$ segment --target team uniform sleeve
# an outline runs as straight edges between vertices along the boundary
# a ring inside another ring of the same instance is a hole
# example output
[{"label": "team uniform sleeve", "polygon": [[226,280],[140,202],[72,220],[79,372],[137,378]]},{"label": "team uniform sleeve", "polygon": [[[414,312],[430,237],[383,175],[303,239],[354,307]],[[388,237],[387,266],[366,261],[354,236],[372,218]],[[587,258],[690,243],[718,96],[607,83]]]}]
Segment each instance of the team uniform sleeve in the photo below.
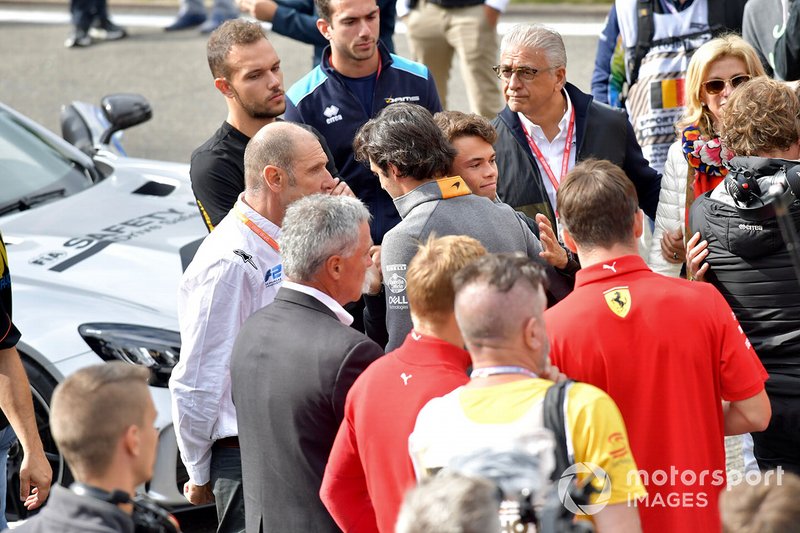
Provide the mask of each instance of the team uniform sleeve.
[{"label": "team uniform sleeve", "polygon": [[[586,462],[599,466],[606,472],[611,484],[609,505],[626,503],[647,494],[638,473],[638,469],[630,448],[627,432],[622,416],[613,400],[604,392],[593,386],[581,383],[576,383],[570,388],[567,418],[568,425],[574,449],[575,463]],[[602,480],[595,478],[592,483],[598,491],[602,488]],[[595,492],[591,497],[594,503],[599,492]]]},{"label": "team uniform sleeve", "polygon": [[233,344],[241,325],[253,311],[255,296],[249,288],[251,284],[240,282],[243,275],[236,266],[225,263],[217,263],[195,282],[183,281],[180,289],[178,310],[182,344],[180,361],[173,370],[169,384],[171,393],[173,422],[181,456],[193,483],[203,485],[210,481],[211,447],[213,443],[213,432],[219,416],[219,409],[226,381],[230,380],[230,363]]},{"label": "team uniform sleeve", "polygon": [[344,531],[352,533],[378,533],[377,519],[368,490],[365,472],[360,459],[354,420],[353,389],[347,395],[345,406],[345,415],[337,434],[325,470],[320,491],[321,499],[338,526]]},{"label": "team uniform sleeve", "polygon": [[790,0],[788,8],[788,16],[785,31],[778,39],[775,44],[774,51],[775,73],[783,79],[789,81],[794,81],[800,79],[800,2],[797,0]]},{"label": "team uniform sleeve", "polygon": [[741,401],[752,397],[764,390],[764,382],[768,379],[768,374],[762,364],[734,314],[722,295],[714,287],[709,287],[715,311],[712,316],[716,317],[721,329],[720,378],[722,399],[729,401]]},{"label": "team uniform sleeve", "polygon": [[12,316],[11,278],[8,266],[7,250],[0,233],[0,350],[8,349],[15,347],[20,338],[20,333],[13,323]]},{"label": "team uniform sleeve", "polygon": [[412,328],[409,305],[407,300],[406,277],[408,264],[415,254],[417,247],[413,239],[404,235],[394,235],[390,232],[385,235],[382,245],[381,258],[381,265],[386,303],[386,325],[388,336],[386,350],[391,351],[400,346]]},{"label": "team uniform sleeve", "polygon": [[217,156],[210,152],[200,152],[191,159],[190,174],[192,189],[204,220],[209,231],[213,230],[234,206],[241,191],[229,178],[232,175],[237,175],[241,173],[236,166],[226,158]]}]

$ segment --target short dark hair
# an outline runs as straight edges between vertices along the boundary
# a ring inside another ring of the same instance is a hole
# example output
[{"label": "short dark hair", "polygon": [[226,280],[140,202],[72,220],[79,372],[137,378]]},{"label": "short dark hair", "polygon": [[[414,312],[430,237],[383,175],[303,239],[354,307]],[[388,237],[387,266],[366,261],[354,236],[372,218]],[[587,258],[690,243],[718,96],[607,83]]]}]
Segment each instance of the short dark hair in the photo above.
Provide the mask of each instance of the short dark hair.
[{"label": "short dark hair", "polygon": [[573,168],[559,187],[557,195],[557,204],[561,222],[578,245],[589,248],[609,248],[615,244],[629,242],[633,237],[633,221],[638,209],[638,196],[634,185],[621,168],[608,161],[588,159],[580,163]]},{"label": "short dark hair", "polygon": [[313,0],[319,17],[323,19],[330,24],[332,19],[331,0]]},{"label": "short dark hair", "polygon": [[261,39],[268,40],[260,23],[237,18],[226,21],[211,34],[207,44],[207,59],[212,75],[215,79],[228,77],[231,73],[231,69],[227,62],[227,57],[233,46],[251,44]]},{"label": "short dark hair", "polygon": [[459,138],[472,136],[479,137],[488,143],[494,145],[497,139],[497,133],[494,127],[489,120],[482,116],[472,113],[466,113],[459,111],[442,111],[434,114],[434,120],[450,143]]},{"label": "short dark hair", "polygon": [[402,176],[420,180],[443,176],[449,171],[456,152],[434,121],[430,112],[422,106],[408,103],[395,103],[385,108],[375,117],[362,126],[357,133],[353,145],[357,159],[367,164],[371,162],[378,166],[383,172],[387,172],[389,164],[395,165]]}]

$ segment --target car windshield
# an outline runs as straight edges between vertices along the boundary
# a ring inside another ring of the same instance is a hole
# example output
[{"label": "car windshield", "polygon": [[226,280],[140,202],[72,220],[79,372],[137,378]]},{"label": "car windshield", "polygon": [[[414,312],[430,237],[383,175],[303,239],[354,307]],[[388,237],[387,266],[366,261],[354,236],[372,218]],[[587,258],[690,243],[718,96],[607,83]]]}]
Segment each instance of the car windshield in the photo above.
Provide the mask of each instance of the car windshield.
[{"label": "car windshield", "polygon": [[5,206],[29,197],[59,190],[65,195],[73,193],[91,186],[91,180],[79,164],[69,159],[48,144],[46,140],[30,129],[8,112],[0,109],[0,206]]}]

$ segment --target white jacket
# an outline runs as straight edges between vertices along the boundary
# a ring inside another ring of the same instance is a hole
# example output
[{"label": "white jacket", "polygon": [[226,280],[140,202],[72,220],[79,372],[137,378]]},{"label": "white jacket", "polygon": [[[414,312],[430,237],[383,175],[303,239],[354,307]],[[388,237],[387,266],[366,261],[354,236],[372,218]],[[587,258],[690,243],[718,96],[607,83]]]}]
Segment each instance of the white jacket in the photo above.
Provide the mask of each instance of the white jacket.
[{"label": "white jacket", "polygon": [[665,231],[672,231],[685,226],[686,199],[686,189],[688,170],[688,163],[683,153],[681,141],[676,141],[670,146],[662,178],[654,231],[649,250],[647,262],[652,270],[661,274],[676,277],[680,277],[681,264],[671,264],[662,256],[661,245],[661,240]]}]

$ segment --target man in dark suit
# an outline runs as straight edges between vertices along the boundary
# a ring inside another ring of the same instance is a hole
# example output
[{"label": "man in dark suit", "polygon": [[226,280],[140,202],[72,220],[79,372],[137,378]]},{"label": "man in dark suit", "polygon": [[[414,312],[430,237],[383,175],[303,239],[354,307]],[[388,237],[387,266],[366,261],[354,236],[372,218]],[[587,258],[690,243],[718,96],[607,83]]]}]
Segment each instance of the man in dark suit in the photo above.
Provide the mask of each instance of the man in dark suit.
[{"label": "man in dark suit", "polygon": [[319,491],[326,462],[343,415],[346,395],[357,376],[384,352],[377,344],[348,326],[353,319],[341,306],[360,298],[367,277],[371,282],[374,274],[370,252],[369,212],[361,202],[352,198],[313,195],[293,203],[285,214],[280,242],[285,280],[273,303],[252,315],[242,326],[233,349],[231,367],[232,391],[236,408],[242,458],[247,532],[303,531],[334,532],[340,531],[320,500]]}]

